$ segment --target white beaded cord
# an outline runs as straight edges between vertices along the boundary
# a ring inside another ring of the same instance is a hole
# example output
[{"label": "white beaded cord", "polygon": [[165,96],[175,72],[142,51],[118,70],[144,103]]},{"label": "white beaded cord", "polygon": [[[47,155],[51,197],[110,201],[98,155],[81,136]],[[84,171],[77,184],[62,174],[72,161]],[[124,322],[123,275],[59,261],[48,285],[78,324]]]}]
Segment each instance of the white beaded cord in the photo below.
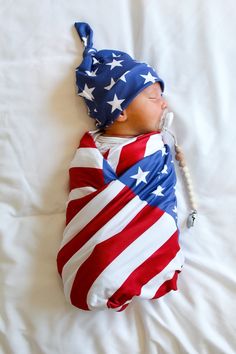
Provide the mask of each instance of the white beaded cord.
[{"label": "white beaded cord", "polygon": [[175,156],[176,160],[179,162],[179,166],[182,171],[184,175],[185,180],[185,184],[187,188],[191,210],[188,216],[187,221],[187,227],[189,228],[193,226],[194,226],[194,222],[196,218],[197,212],[197,205],[194,192],[191,178],[190,173],[185,161],[183,151],[181,147],[177,144],[177,140],[173,133],[168,130],[168,129],[164,127],[163,131],[165,131],[171,135],[173,137],[176,155]]}]

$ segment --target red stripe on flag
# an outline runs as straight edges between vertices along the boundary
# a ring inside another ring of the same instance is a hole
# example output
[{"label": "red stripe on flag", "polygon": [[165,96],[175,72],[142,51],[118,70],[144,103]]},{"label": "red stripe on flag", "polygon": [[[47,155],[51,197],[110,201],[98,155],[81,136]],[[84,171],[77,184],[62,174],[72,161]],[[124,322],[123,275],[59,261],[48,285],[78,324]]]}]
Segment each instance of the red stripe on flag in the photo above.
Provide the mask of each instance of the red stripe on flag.
[{"label": "red stripe on flag", "polygon": [[[163,270],[169,263],[173,259],[180,248],[178,241],[178,231],[176,231],[163,245],[146,260],[138,267],[134,270],[122,285],[109,299],[107,305],[110,308],[114,308],[119,307],[129,300],[134,296],[140,295],[143,284],[144,285]],[[164,290],[164,286],[162,290]]]},{"label": "red stripe on flag", "polygon": [[[165,281],[160,287],[155,295],[152,299],[155,299],[160,297],[166,294],[170,291],[172,290],[176,291],[177,289],[177,284],[178,276],[180,272],[179,270],[176,270],[173,277],[170,279]],[[127,303],[121,307],[122,308],[117,311],[120,312],[126,309],[126,307],[130,304],[128,303]]]},{"label": "red stripe on flag", "polygon": [[87,301],[87,294],[92,284],[103,270],[124,250],[136,239],[151,226],[165,213],[160,209],[147,205],[146,205],[125,228],[114,236],[102,242],[95,247],[92,253],[83,264],[82,264],[77,273],[71,291],[71,301],[73,305],[83,309],[88,309]]},{"label": "red stripe on flag", "polygon": [[59,270],[60,275],[64,266],[68,261],[88,240],[103,226],[125,206],[128,202],[134,198],[134,194],[129,188],[125,186],[118,195],[99,212],[85,227],[66,244],[64,246],[59,252],[57,258],[58,272]]},{"label": "red stripe on flag", "polygon": [[109,148],[107,151],[103,153],[103,156],[105,160],[107,160],[110,150]]},{"label": "red stripe on flag", "polygon": [[126,309],[126,307],[130,304],[128,303],[124,305],[121,307],[122,308],[117,311],[118,312],[120,312]]},{"label": "red stripe on flag", "polygon": [[176,270],[172,279],[170,279],[164,282],[161,286],[157,291],[154,297],[152,298],[154,299],[158,298],[166,294],[167,293],[172,290],[176,291],[177,289],[177,282],[178,276],[180,272],[179,270]]},{"label": "red stripe on flag", "polygon": [[91,148],[96,148],[96,145],[93,138],[89,132],[86,132],[82,138],[81,139],[79,147],[84,148],[88,147]]},{"label": "red stripe on flag", "polygon": [[69,169],[70,181],[70,192],[72,189],[79,188],[89,186],[97,189],[104,185],[105,184],[104,177],[102,169],[83,167],[73,167]]},{"label": "red stripe on flag", "polygon": [[[146,145],[151,135],[157,134],[157,132],[152,132],[152,133],[139,136],[137,138],[135,141],[124,146],[121,151],[118,166],[117,164],[116,172],[119,177],[122,173],[123,173],[129,168],[142,159],[144,156],[146,148]],[[138,148],[137,150],[136,146],[138,141]]]}]

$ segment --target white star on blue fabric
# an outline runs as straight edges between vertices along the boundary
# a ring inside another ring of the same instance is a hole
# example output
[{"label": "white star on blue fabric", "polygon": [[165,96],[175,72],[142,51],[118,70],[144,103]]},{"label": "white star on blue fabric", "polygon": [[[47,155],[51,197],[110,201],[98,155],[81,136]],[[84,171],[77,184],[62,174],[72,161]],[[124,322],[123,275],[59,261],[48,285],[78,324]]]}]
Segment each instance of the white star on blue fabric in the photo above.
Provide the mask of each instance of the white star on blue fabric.
[{"label": "white star on blue fabric", "polygon": [[164,194],[162,193],[165,188],[163,188],[163,187],[159,185],[156,190],[151,193],[157,196],[164,196]]},{"label": "white star on blue fabric", "polygon": [[146,79],[145,80],[144,84],[148,83],[149,82],[155,83],[156,82],[156,78],[150,73],[152,72],[148,72],[148,74],[146,75],[142,75],[140,73],[140,77],[141,75],[142,77]]},{"label": "white star on blue fabric", "polygon": [[126,75],[131,71],[129,70],[127,71],[118,79],[123,81],[126,82],[125,74]]},{"label": "white star on blue fabric", "polygon": [[98,68],[94,71],[84,71],[86,72],[88,76],[96,76],[96,71],[97,73]]},{"label": "white star on blue fabric", "polygon": [[162,156],[167,155],[168,155],[168,152],[167,154],[166,149],[164,145],[161,149],[162,155]]},{"label": "white star on blue fabric", "polygon": [[85,48],[87,45],[87,43],[88,37],[82,37],[82,41],[83,41]]},{"label": "white star on blue fabric", "polygon": [[118,99],[117,95],[115,93],[113,100],[111,101],[106,102],[112,106],[112,108],[111,113],[115,111],[117,109],[121,111],[122,111],[121,103],[122,105],[122,102],[126,99]]},{"label": "white star on blue fabric", "polygon": [[121,62],[125,61],[124,60],[120,60],[112,59],[114,60],[110,63],[105,64],[108,65],[112,66],[110,68],[110,70],[111,70],[116,67],[118,66],[122,67]]},{"label": "white star on blue fabric", "polygon": [[98,63],[100,62],[94,57],[93,58],[93,65],[97,64]]},{"label": "white star on blue fabric", "polygon": [[94,96],[92,94],[93,90],[94,92],[95,87],[88,88],[90,87],[86,86],[88,85],[86,84],[85,83],[84,90],[81,92],[77,94],[79,95],[86,98],[87,99],[92,101],[94,100]]},{"label": "white star on blue fabric", "polygon": [[160,172],[163,174],[168,174],[168,167],[165,163],[163,170]]},{"label": "white star on blue fabric", "polygon": [[176,205],[175,205],[173,210],[171,210],[175,213],[177,213],[177,209]]},{"label": "white star on blue fabric", "polygon": [[138,173],[135,175],[129,177],[132,178],[136,179],[136,186],[142,182],[147,183],[146,178],[146,176],[151,172],[149,171],[144,171],[140,168],[142,167],[138,167]]},{"label": "white star on blue fabric", "polygon": [[120,80],[124,82],[126,82],[125,74],[126,76],[130,71],[131,70],[127,71],[116,81],[115,82],[113,78],[111,78],[111,80],[110,85],[104,87],[104,89],[109,90],[111,89],[118,80]]},{"label": "white star on blue fabric", "polygon": [[92,48],[88,50],[88,54],[89,53],[97,51],[93,48]]},{"label": "white star on blue fabric", "polygon": [[110,85],[109,85],[105,87],[104,88],[104,89],[109,90],[114,86],[115,82],[113,78],[111,78],[111,82]]}]

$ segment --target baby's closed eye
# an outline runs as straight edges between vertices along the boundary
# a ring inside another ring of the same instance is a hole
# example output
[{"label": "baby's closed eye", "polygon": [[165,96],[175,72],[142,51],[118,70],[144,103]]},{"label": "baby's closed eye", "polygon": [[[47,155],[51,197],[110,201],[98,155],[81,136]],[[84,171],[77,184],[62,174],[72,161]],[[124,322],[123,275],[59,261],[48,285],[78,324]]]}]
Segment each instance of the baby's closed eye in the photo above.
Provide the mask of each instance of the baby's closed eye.
[{"label": "baby's closed eye", "polygon": [[149,96],[149,99],[156,100],[161,99],[161,96]]},{"label": "baby's closed eye", "polygon": [[149,99],[158,99],[162,98],[163,94],[163,93],[158,94],[156,93],[152,93],[154,94],[150,94],[149,97],[148,95]]}]

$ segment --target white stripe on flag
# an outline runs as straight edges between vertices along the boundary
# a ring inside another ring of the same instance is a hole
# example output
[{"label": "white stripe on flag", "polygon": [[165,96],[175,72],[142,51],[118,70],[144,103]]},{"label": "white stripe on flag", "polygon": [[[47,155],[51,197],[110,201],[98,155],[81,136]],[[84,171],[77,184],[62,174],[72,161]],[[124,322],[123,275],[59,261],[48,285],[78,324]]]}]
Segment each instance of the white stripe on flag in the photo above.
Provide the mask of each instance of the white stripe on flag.
[{"label": "white stripe on flag", "polygon": [[144,157],[148,156],[162,149],[164,145],[161,134],[154,134],[156,135],[151,135],[148,141],[147,142]]},{"label": "white stripe on flag", "polygon": [[91,310],[95,308],[91,304],[95,294],[99,303],[96,303],[96,308],[101,306],[102,307],[106,306],[108,291],[110,297],[117,291],[132,272],[164,244],[176,231],[176,224],[172,216],[166,213],[165,212],[155,224],[154,224],[131,244],[115,259],[108,266],[96,279],[88,292],[87,303]]},{"label": "white stripe on flag", "polygon": [[123,183],[117,180],[111,182],[108,186],[97,195],[80,210],[68,224],[65,229],[63,234],[63,238],[61,248],[68,242],[81,230],[103,209],[106,205],[114,199],[125,186]]},{"label": "white stripe on flag", "polygon": [[74,279],[77,272],[79,268],[90,255],[96,245],[108,239],[118,233],[122,231],[133,219],[147,204],[147,202],[142,200],[137,196],[128,203],[112,218],[98,231],[84,244],[82,248],[71,257],[63,268],[62,277],[64,285],[64,289],[65,295],[68,301],[70,301],[70,294]]},{"label": "white stripe on flag", "polygon": [[115,171],[116,171],[120,158],[121,150],[122,152],[123,147],[137,140],[136,136],[135,138],[128,140],[127,143],[125,143],[121,145],[116,145],[113,149],[113,147],[111,148],[108,155],[107,160],[113,169]]},{"label": "white stripe on flag", "polygon": [[68,203],[73,200],[78,199],[79,199],[96,191],[98,189],[89,186],[85,186],[87,187],[76,188],[72,190],[71,191],[68,198]]},{"label": "white stripe on flag", "polygon": [[78,148],[73,159],[71,162],[70,167],[80,167],[97,168],[102,169],[103,167],[103,157],[97,148]]},{"label": "white stripe on flag", "polygon": [[142,287],[140,295],[141,298],[149,299],[153,298],[155,294],[161,285],[167,280],[171,279],[174,275],[175,271],[177,270],[181,271],[184,260],[183,252],[180,249],[175,256],[169,263],[160,273],[155,276],[147,283]]}]

